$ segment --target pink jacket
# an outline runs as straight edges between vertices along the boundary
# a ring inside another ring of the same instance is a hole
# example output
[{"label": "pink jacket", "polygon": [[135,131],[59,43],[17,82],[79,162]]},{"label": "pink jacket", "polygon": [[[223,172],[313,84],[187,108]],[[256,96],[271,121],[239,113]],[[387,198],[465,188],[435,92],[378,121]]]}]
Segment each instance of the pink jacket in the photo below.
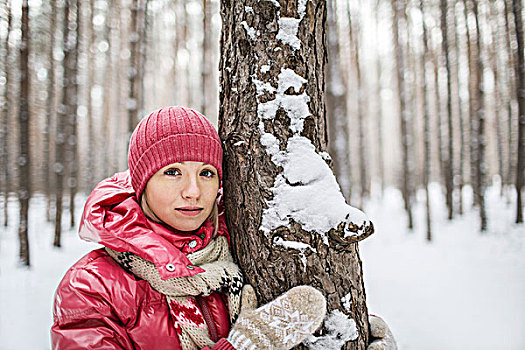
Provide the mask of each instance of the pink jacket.
[{"label": "pink jacket", "polygon": [[[165,296],[151,288],[148,282],[139,279],[116,263],[103,249],[96,249],[82,258],[66,272],[56,291],[53,314],[54,321],[51,331],[52,349],[181,349],[177,331],[174,325]],[[185,255],[205,247],[212,238],[213,227],[207,223],[196,235],[181,234],[146,219],[138,203],[131,185],[129,172],[123,172],[103,181],[93,190],[86,203],[80,225],[80,235],[82,239],[99,243],[114,250],[131,252],[155,264],[162,279],[195,275],[204,271],[199,267],[193,265]],[[208,326],[210,338],[218,341],[213,350],[234,349],[225,339],[229,331],[229,313],[222,294],[214,293],[209,296],[198,296],[197,302]],[[219,234],[228,235],[223,217],[220,216]]]}]

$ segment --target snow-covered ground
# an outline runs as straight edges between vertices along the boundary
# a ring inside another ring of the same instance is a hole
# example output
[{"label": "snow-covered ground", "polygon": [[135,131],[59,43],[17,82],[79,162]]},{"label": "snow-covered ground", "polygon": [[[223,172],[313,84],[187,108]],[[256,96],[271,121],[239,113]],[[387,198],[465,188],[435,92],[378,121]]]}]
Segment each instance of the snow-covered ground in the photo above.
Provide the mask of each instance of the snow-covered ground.
[{"label": "snow-covered ground", "polygon": [[[412,233],[406,229],[406,217],[400,192],[387,189],[382,200],[373,200],[366,206],[365,211],[376,225],[376,234],[360,244],[369,311],[385,318],[392,329],[401,350],[472,349],[525,350],[525,225],[515,225],[515,204],[508,204],[499,195],[499,188],[492,188],[487,191],[488,233],[480,234],[478,212],[471,210],[452,221],[448,221],[444,201],[439,188],[432,186],[433,232],[434,241],[430,244],[425,241],[424,191],[420,193],[419,204],[414,211],[415,229]],[[468,189],[465,197],[472,198]],[[467,209],[472,201],[467,200]]]},{"label": "snow-covered ground", "polygon": [[[414,213],[416,229],[410,233],[406,228],[406,219],[399,191],[387,189],[382,198],[376,197],[366,204],[365,211],[375,224],[377,233],[361,243],[360,249],[364,270],[369,311],[385,318],[396,336],[401,350],[464,349],[525,349],[525,226],[514,225],[515,206],[500,198],[496,187],[487,192],[489,231],[480,235],[477,212],[470,210],[463,216],[449,222],[446,217],[439,188],[432,187],[433,200],[434,241],[430,244],[425,241],[423,205],[417,205]],[[49,349],[49,328],[52,322],[51,309],[54,290],[66,269],[85,253],[97,246],[79,240],[75,230],[63,232],[63,249],[52,248],[53,225],[45,222],[45,202],[40,196],[31,200],[30,243],[32,268],[28,270],[17,265],[17,204],[14,197],[10,205],[11,222],[8,228],[0,227],[0,350],[37,349]],[[77,205],[80,212],[83,204],[80,198]],[[68,218],[65,214],[64,227]]]}]

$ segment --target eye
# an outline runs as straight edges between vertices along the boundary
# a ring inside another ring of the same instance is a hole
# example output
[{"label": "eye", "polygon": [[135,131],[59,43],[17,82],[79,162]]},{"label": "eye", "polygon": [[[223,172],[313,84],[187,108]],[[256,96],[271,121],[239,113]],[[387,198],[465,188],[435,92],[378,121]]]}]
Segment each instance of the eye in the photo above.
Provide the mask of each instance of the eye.
[{"label": "eye", "polygon": [[179,169],[175,168],[171,168],[164,171],[164,174],[170,176],[174,176],[181,175],[181,173]]},{"label": "eye", "polygon": [[205,169],[200,172],[200,176],[205,176],[203,177],[211,178],[215,176],[216,175],[215,172],[209,169]]}]

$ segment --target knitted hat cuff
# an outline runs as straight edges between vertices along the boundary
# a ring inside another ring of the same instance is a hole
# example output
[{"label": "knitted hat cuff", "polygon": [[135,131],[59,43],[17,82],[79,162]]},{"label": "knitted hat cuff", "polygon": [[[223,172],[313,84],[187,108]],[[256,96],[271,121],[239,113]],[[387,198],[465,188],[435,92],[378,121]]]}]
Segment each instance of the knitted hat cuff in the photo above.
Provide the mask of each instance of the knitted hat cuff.
[{"label": "knitted hat cuff", "polygon": [[157,171],[166,166],[173,163],[187,161],[195,161],[207,163],[215,167],[218,171],[219,180],[222,180],[222,150],[220,142],[216,139],[207,135],[187,133],[170,135],[156,142],[143,152],[130,170],[132,185],[139,199],[150,177],[154,175]]}]

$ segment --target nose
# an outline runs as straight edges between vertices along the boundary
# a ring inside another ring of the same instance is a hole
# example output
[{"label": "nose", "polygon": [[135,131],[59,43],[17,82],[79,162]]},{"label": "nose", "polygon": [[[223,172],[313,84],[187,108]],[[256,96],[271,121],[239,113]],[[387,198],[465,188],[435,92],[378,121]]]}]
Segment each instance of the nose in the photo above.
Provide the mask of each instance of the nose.
[{"label": "nose", "polygon": [[201,191],[200,188],[198,181],[198,175],[188,174],[181,193],[183,198],[188,199],[198,199],[200,196]]}]

